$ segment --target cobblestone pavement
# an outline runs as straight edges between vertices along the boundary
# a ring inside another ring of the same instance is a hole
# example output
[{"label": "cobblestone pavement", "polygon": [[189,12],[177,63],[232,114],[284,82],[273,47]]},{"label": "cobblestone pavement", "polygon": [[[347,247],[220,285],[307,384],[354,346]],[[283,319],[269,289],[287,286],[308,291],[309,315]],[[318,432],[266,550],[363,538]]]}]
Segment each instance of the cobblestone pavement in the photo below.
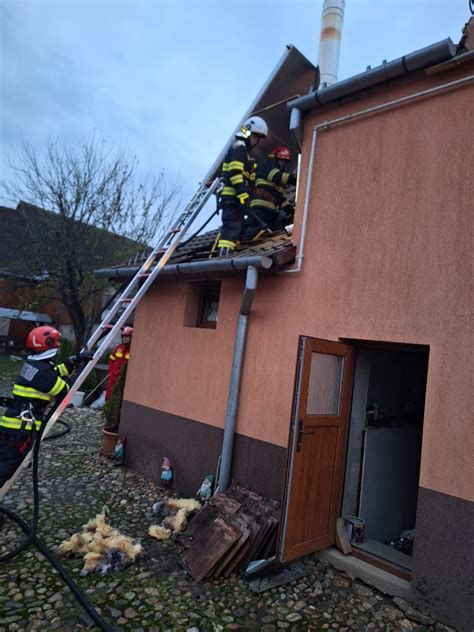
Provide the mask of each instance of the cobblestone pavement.
[{"label": "cobblestone pavement", "polygon": [[[110,511],[110,523],[124,533],[140,540],[145,548],[142,557],[125,571],[103,577],[93,575],[79,577],[82,560],[67,560],[63,564],[103,617],[118,631],[165,631],[208,632],[258,629],[264,632],[278,631],[325,630],[445,631],[450,629],[429,619],[401,600],[393,600],[313,558],[306,560],[312,572],[305,578],[260,594],[251,592],[245,580],[236,576],[199,583],[192,580],[179,565],[181,546],[174,542],[158,543],[147,536],[150,505],[160,495],[153,482],[125,468],[116,467],[99,453],[101,438],[100,413],[83,408],[68,410],[62,417],[72,422],[72,432],[61,438],[43,443],[40,468],[41,484],[41,513],[39,535],[52,550],[107,504]],[[87,630],[93,627],[59,576],[36,549],[30,548],[13,560],[0,566],[0,632],[19,630]],[[5,500],[5,504],[16,511],[28,522],[32,513],[31,470],[25,470]],[[0,540],[10,548],[24,536],[9,520],[0,533]]]}]

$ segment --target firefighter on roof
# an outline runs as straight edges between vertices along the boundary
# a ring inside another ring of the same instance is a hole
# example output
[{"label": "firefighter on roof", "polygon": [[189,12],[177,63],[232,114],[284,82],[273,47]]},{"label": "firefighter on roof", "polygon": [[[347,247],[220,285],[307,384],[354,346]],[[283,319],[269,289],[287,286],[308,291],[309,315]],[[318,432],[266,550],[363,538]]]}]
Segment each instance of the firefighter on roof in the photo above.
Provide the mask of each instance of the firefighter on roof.
[{"label": "firefighter on roof", "polygon": [[13,397],[0,420],[0,488],[14,473],[32,447],[36,433],[41,430],[46,410],[52,401],[60,401],[68,393],[70,386],[68,379],[81,360],[91,359],[92,353],[85,351],[71,357],[66,362],[56,366],[54,360],[59,350],[60,344],[59,340],[60,332],[51,326],[41,326],[32,330],[27,337],[26,346],[31,351],[21,369],[12,389]]},{"label": "firefighter on roof", "polygon": [[133,328],[129,326],[124,326],[121,330],[121,338],[122,342],[115,347],[109,356],[108,367],[108,378],[106,388],[106,400],[108,400],[112,392],[115,383],[120,373],[122,367],[124,363],[128,362],[130,354],[130,348],[133,332]]},{"label": "firefighter on roof", "polygon": [[248,204],[255,177],[255,162],[249,155],[250,150],[257,145],[260,139],[265,138],[268,134],[268,127],[265,121],[256,115],[246,120],[241,129],[235,136],[235,138],[224,159],[222,170],[223,187],[220,193],[220,207],[222,211],[222,224],[218,246],[218,256],[225,256],[233,253],[243,229],[245,215],[248,209]]},{"label": "firefighter on roof", "polygon": [[290,149],[284,146],[278,146],[268,156],[268,160],[258,167],[255,185],[250,202],[250,209],[251,213],[246,221],[245,230],[243,240],[248,241],[254,239],[262,229],[262,226],[267,226],[271,229],[282,227],[292,222],[294,213],[294,208],[286,198],[286,187],[296,185],[296,176],[287,170],[292,160],[292,155]]}]

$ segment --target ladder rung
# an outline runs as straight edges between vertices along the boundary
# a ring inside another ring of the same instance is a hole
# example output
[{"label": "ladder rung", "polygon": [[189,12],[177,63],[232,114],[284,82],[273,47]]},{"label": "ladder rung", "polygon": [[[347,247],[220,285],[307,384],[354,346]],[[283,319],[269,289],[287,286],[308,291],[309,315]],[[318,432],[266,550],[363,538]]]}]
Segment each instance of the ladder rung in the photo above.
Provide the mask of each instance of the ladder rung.
[{"label": "ladder rung", "polygon": [[120,302],[129,303],[134,299],[130,298],[124,298],[120,300],[122,301]]},{"label": "ladder rung", "polygon": [[104,329],[112,329],[113,327],[113,325],[109,323],[105,324],[103,324],[102,327]]},{"label": "ladder rung", "polygon": [[179,228],[172,229],[168,232],[174,234],[180,232],[182,229],[182,227],[177,227]]}]

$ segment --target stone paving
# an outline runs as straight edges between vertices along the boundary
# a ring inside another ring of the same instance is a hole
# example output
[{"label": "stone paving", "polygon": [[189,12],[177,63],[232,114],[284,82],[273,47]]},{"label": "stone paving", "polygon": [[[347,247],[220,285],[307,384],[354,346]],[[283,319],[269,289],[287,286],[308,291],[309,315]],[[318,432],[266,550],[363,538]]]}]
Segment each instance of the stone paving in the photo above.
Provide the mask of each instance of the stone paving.
[{"label": "stone paving", "polygon": [[[64,566],[104,618],[116,631],[153,632],[163,631],[208,632],[258,629],[265,632],[316,630],[363,631],[367,630],[444,632],[451,629],[414,610],[403,600],[394,600],[313,558],[305,559],[312,574],[290,584],[259,594],[252,593],[244,579],[236,576],[196,584],[179,565],[181,546],[173,541],[160,543],[147,536],[151,505],[160,495],[153,482],[100,456],[101,430],[100,413],[83,408],[67,410],[63,417],[72,423],[72,431],[66,436],[43,444],[40,467],[41,487],[41,513],[39,535],[52,550],[106,505],[110,512],[109,522],[124,533],[140,540],[145,548],[142,557],[124,572],[102,576],[79,577],[82,560],[65,560]],[[0,565],[0,632],[19,630],[86,630],[94,627],[56,572],[35,548],[31,548],[10,562]],[[31,470],[25,470],[5,500],[5,504],[16,511],[28,522],[32,513]],[[0,533],[0,541],[12,548],[24,535],[9,520]]]}]

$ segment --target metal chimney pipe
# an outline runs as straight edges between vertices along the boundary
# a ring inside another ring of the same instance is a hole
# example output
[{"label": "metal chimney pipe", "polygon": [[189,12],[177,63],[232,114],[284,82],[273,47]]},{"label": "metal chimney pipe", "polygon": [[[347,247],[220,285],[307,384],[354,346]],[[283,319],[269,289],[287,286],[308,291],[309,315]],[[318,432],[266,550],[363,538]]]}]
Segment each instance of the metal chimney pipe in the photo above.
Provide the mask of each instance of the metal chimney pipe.
[{"label": "metal chimney pipe", "polygon": [[345,5],[345,0],[324,0],[323,4],[318,59],[318,63],[320,70],[320,79],[321,85],[324,83],[331,85],[337,82],[337,76],[339,61],[340,48],[343,22]]}]

